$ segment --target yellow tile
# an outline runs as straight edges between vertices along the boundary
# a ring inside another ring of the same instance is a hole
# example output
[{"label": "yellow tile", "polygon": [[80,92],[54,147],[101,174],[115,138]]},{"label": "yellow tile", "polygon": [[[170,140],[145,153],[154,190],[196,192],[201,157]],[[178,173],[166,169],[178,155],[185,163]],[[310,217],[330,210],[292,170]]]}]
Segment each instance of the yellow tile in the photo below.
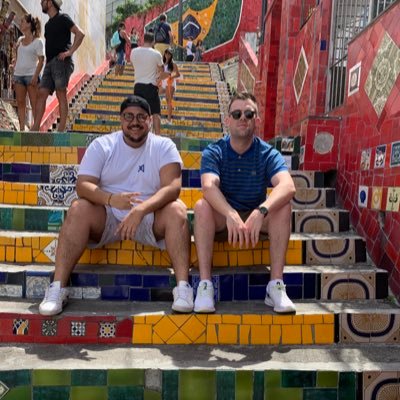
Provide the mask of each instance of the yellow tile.
[{"label": "yellow tile", "polygon": [[122,241],[121,242],[121,249],[124,250],[133,250],[135,249],[135,245],[133,241],[129,240],[124,240]]},{"label": "yellow tile", "polygon": [[270,315],[262,315],[262,324],[265,325],[270,325],[273,323],[273,319],[272,317],[274,316]]},{"label": "yellow tile", "polygon": [[180,327],[185,323],[191,318],[191,315],[170,315],[169,317],[172,322],[177,326]]},{"label": "yellow tile", "polygon": [[102,249],[95,249],[91,251],[90,262],[92,264],[103,264],[108,263],[107,252],[106,250]]},{"label": "yellow tile", "polygon": [[5,255],[6,253],[5,246],[0,246],[0,261],[5,261]]},{"label": "yellow tile", "polygon": [[6,246],[6,260],[4,261],[11,262],[15,262],[15,248],[16,247]]},{"label": "yellow tile", "polygon": [[292,250],[288,250],[287,254],[286,255],[286,264],[289,265],[298,265],[303,263],[302,254],[302,253],[301,249],[294,249]]},{"label": "yellow tile", "polygon": [[295,324],[301,324],[299,325],[303,324],[303,315],[294,315],[292,318],[292,323]]},{"label": "yellow tile", "polygon": [[136,324],[145,324],[145,318],[147,317],[143,316],[134,316],[133,319],[133,323]]},{"label": "yellow tile", "polygon": [[152,326],[150,325],[134,325],[133,328],[133,332],[132,343],[135,344],[152,344]]},{"label": "yellow tile", "polygon": [[334,324],[334,318],[335,318],[334,314],[323,314],[323,317],[324,323],[329,324]]},{"label": "yellow tile", "polygon": [[315,344],[329,344],[334,342],[334,325],[332,324],[325,324],[327,325],[321,324],[316,324],[314,328],[315,336]]},{"label": "yellow tile", "polygon": [[17,247],[16,250],[15,262],[32,262],[32,249],[28,247],[22,248]]},{"label": "yellow tile", "polygon": [[266,325],[255,325],[251,326],[251,344],[270,344],[270,331],[269,333],[270,326]]},{"label": "yellow tile", "polygon": [[304,315],[304,324],[310,324],[314,325],[315,324],[319,324],[323,323],[323,317],[320,313],[319,315]]},{"label": "yellow tile", "polygon": [[153,266],[153,252],[151,251],[147,251],[141,250],[139,251],[134,251],[133,258],[133,265],[138,265]]},{"label": "yellow tile", "polygon": [[38,197],[36,192],[29,192],[25,193],[25,204],[28,205],[37,205],[38,203]]},{"label": "yellow tile", "polygon": [[214,252],[213,255],[213,266],[218,267],[226,267],[228,264],[228,256],[227,252]]},{"label": "yellow tile", "polygon": [[32,153],[31,154],[31,159],[33,164],[43,164],[43,157],[42,153],[34,152]]},{"label": "yellow tile", "polygon": [[45,237],[41,236],[40,239],[40,247],[41,251],[43,249],[51,243],[56,238],[54,237]]},{"label": "yellow tile", "polygon": [[262,251],[258,250],[253,250],[253,253],[254,265],[261,265],[262,263]]},{"label": "yellow tile", "polygon": [[206,337],[206,333],[203,334],[197,339],[192,343],[196,344],[207,344]]},{"label": "yellow tile", "polygon": [[189,337],[191,341],[195,341],[197,339],[203,334],[206,332],[206,326],[198,319],[196,315],[191,315],[191,316],[187,322],[180,328],[185,335]]},{"label": "yellow tile", "polygon": [[82,255],[80,259],[79,258],[79,263],[84,264],[90,264],[91,254],[91,250],[87,249],[86,248]]},{"label": "yellow tile", "polygon": [[208,315],[207,318],[207,324],[218,324],[222,323],[222,316],[218,314],[216,315]]},{"label": "yellow tile", "polygon": [[119,250],[121,247],[121,243],[120,241],[118,242],[110,243],[105,246],[106,249],[114,249]]},{"label": "yellow tile", "polygon": [[238,256],[236,251],[232,251],[232,250],[228,252],[229,262],[229,266],[237,266],[238,264]]},{"label": "yellow tile", "polygon": [[115,264],[117,264],[117,251],[115,250],[109,249],[107,250],[108,258],[108,263],[112,265]]},{"label": "yellow tile", "polygon": [[171,265],[171,261],[169,257],[167,252],[166,251],[162,251],[161,253],[161,257],[160,264],[162,266],[170,267]]},{"label": "yellow tile", "polygon": [[23,239],[21,238],[16,238],[15,241],[15,246],[18,247],[22,247],[23,245]]},{"label": "yellow tile", "polygon": [[313,327],[310,325],[302,325],[302,344],[313,344],[314,342],[313,338],[312,329]]},{"label": "yellow tile", "polygon": [[301,344],[302,340],[301,325],[282,325],[282,344]]},{"label": "yellow tile", "polygon": [[12,247],[15,243],[15,239],[14,238],[4,237],[0,237],[0,245],[12,245]]},{"label": "yellow tile", "polygon": [[17,193],[15,192],[8,191],[4,193],[4,203],[9,204],[17,204]]},{"label": "yellow tile", "polygon": [[159,345],[164,344],[166,343],[157,335],[157,334],[153,332],[152,339],[152,344],[154,345],[161,344]]},{"label": "yellow tile", "polygon": [[161,315],[147,315],[146,318],[146,324],[154,325],[159,322],[162,318],[165,318],[165,316]]},{"label": "yellow tile", "polygon": [[168,339],[166,343],[169,344],[191,344],[192,342],[192,340],[187,337],[182,331],[178,331]]},{"label": "yellow tile", "polygon": [[19,191],[21,192],[17,192],[17,204],[22,205],[24,204],[25,192],[26,191]]},{"label": "yellow tile", "polygon": [[207,316],[209,315],[205,314],[196,314],[196,316],[197,320],[199,320],[205,327],[207,324]]},{"label": "yellow tile", "polygon": [[169,316],[163,316],[160,321],[156,324],[154,326],[153,331],[160,336],[161,339],[165,342],[166,342],[180,329],[167,317]]},{"label": "yellow tile", "polygon": [[237,324],[237,325],[241,324],[241,317],[240,315],[236,315],[224,314],[226,315],[222,315],[222,324]]},{"label": "yellow tile", "polygon": [[270,328],[271,339],[270,340],[271,344],[281,344],[281,326],[279,325],[272,325]]},{"label": "yellow tile", "polygon": [[254,265],[253,257],[253,253],[250,249],[250,251],[243,250],[238,252],[238,265],[241,266],[245,266]]},{"label": "yellow tile", "polygon": [[270,265],[270,254],[268,249],[263,249],[262,252],[262,264],[266,265]]},{"label": "yellow tile", "polygon": [[258,315],[246,314],[242,316],[242,324],[246,324],[250,325],[261,324],[262,322],[262,320],[261,315]]},{"label": "yellow tile", "polygon": [[241,325],[239,328],[239,344],[243,345],[247,345],[250,344],[250,325]]},{"label": "yellow tile", "polygon": [[128,250],[119,250],[117,254],[117,262],[118,264],[127,265],[133,265],[133,252]]},{"label": "yellow tile", "polygon": [[273,318],[273,324],[284,325],[292,324],[292,316],[290,315],[274,315]]},{"label": "yellow tile", "polygon": [[32,247],[32,238],[30,237],[26,237],[28,238],[23,238],[23,246],[26,247]]},{"label": "yellow tile", "polygon": [[218,340],[219,344],[237,344],[238,340],[238,325],[221,324],[219,325],[218,326]]}]

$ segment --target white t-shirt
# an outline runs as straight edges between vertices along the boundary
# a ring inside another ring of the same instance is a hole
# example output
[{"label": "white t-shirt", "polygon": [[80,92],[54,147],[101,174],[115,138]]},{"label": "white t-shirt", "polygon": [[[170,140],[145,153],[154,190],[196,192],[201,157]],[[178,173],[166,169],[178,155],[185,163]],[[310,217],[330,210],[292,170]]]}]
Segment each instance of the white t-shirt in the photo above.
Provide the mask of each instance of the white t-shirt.
[{"label": "white t-shirt", "polygon": [[39,38],[35,38],[29,45],[24,46],[22,43],[22,36],[18,41],[17,60],[16,65],[14,71],[14,76],[30,76],[34,75],[38,62],[38,57],[44,56],[44,45],[43,40]]},{"label": "white t-shirt", "polygon": [[187,56],[194,55],[194,52],[193,54],[192,49],[193,41],[191,41],[189,40],[186,45],[186,52]]},{"label": "white t-shirt", "polygon": [[163,63],[161,54],[156,50],[152,48],[144,47],[139,47],[132,50],[130,58],[135,71],[135,83],[152,84],[156,86],[158,78],[158,67],[162,67]]},{"label": "white t-shirt", "polygon": [[[178,163],[183,167],[183,163],[175,144],[171,139],[149,133],[147,140],[140,148],[133,148],[124,143],[122,130],[99,137],[94,140],[87,149],[79,167],[78,175],[87,175],[99,178],[99,188],[111,193],[132,192],[141,192],[140,199],[145,200],[155,194],[161,187],[159,170],[167,164]],[[130,210],[111,209],[117,219],[121,221]]]}]

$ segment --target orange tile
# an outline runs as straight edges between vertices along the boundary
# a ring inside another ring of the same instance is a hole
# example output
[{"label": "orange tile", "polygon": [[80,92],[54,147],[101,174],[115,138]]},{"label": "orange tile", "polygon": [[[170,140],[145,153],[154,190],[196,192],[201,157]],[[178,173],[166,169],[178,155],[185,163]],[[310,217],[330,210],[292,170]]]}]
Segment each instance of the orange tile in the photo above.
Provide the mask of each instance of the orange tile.
[{"label": "orange tile", "polygon": [[258,325],[262,323],[262,320],[261,315],[256,315],[246,314],[242,316],[242,324],[254,325]]},{"label": "orange tile", "polygon": [[6,257],[5,261],[8,262],[15,262],[15,248],[10,246],[6,246]]},{"label": "orange tile", "polygon": [[219,344],[237,344],[238,342],[238,325],[221,324],[219,325],[218,326],[218,340]]},{"label": "orange tile", "polygon": [[207,318],[207,324],[218,324],[222,323],[222,316],[219,314],[215,314],[217,315],[208,315]]},{"label": "orange tile", "polygon": [[290,315],[273,315],[273,324],[282,325],[287,325],[292,324],[292,316]]},{"label": "orange tile", "polygon": [[16,248],[15,257],[15,261],[18,262],[26,262],[31,263],[32,261],[32,249],[28,247],[23,247],[25,248]]},{"label": "orange tile", "polygon": [[304,324],[309,324],[313,325],[315,324],[319,324],[323,323],[323,317],[320,313],[319,315],[304,315]]},{"label": "orange tile", "polygon": [[240,315],[236,315],[224,314],[226,315],[222,315],[222,324],[237,324],[237,325],[241,324],[241,317]]},{"label": "orange tile", "polygon": [[147,317],[143,316],[134,316],[133,319],[133,323],[136,324],[145,324],[145,318]]},{"label": "orange tile", "polygon": [[239,330],[239,344],[244,345],[246,345],[250,344],[250,329],[251,329],[250,325],[240,325]]},{"label": "orange tile", "polygon": [[169,338],[166,343],[169,344],[191,344],[192,342],[192,340],[187,337],[182,331],[177,331],[174,335]]},{"label": "orange tile", "polygon": [[133,334],[132,343],[135,344],[152,344],[152,326],[150,325],[134,325],[133,328]]},{"label": "orange tile", "polygon": [[334,324],[335,316],[333,313],[331,314],[323,314],[323,319],[325,324]]},{"label": "orange tile", "polygon": [[270,325],[273,323],[273,319],[272,317],[274,316],[270,315],[262,315],[262,324],[265,325]]},{"label": "orange tile", "polygon": [[315,336],[315,344],[330,344],[334,342],[334,325],[332,324],[316,324],[314,328]]},{"label": "orange tile", "polygon": [[206,330],[206,343],[209,344],[218,344],[218,340],[217,336],[216,325],[212,324],[208,324]]},{"label": "orange tile", "polygon": [[302,344],[314,344],[314,342],[312,330],[313,327],[310,325],[302,325]]},{"label": "orange tile", "polygon": [[252,325],[251,328],[251,344],[262,344],[267,345],[265,344],[270,344],[270,332],[269,330],[270,326],[268,325]]},{"label": "orange tile", "polygon": [[301,344],[302,340],[301,325],[282,325],[282,344]]},{"label": "orange tile", "polygon": [[282,330],[280,325],[273,325],[269,328],[271,329],[270,332],[271,336],[270,340],[271,344],[281,344],[281,340]]},{"label": "orange tile", "polygon": [[206,332],[206,326],[198,319],[196,315],[191,315],[187,322],[180,328],[185,335],[189,337],[193,342]]}]

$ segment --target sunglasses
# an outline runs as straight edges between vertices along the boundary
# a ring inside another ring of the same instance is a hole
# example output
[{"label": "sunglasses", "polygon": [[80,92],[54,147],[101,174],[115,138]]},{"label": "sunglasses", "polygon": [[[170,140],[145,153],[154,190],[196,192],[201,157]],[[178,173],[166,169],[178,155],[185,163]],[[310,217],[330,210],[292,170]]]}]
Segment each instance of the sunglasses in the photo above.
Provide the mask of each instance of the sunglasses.
[{"label": "sunglasses", "polygon": [[125,121],[130,122],[134,121],[135,117],[139,123],[143,123],[144,122],[148,119],[148,115],[146,114],[141,114],[143,113],[136,114],[129,112],[124,112],[126,113],[122,113],[122,116]]},{"label": "sunglasses", "polygon": [[230,111],[230,115],[234,120],[238,120],[241,118],[242,114],[243,113],[246,119],[249,120],[253,119],[256,114],[256,111],[250,110],[244,110],[242,113],[242,110],[235,110],[231,112]]}]

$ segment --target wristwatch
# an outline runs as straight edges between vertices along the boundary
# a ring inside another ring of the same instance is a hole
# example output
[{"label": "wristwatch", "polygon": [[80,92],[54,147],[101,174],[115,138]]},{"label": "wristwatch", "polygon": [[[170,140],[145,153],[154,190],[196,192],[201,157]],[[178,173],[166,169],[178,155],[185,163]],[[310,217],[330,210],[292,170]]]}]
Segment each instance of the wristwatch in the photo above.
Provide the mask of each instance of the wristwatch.
[{"label": "wristwatch", "polygon": [[268,208],[263,206],[259,206],[257,209],[264,217],[268,215]]}]

